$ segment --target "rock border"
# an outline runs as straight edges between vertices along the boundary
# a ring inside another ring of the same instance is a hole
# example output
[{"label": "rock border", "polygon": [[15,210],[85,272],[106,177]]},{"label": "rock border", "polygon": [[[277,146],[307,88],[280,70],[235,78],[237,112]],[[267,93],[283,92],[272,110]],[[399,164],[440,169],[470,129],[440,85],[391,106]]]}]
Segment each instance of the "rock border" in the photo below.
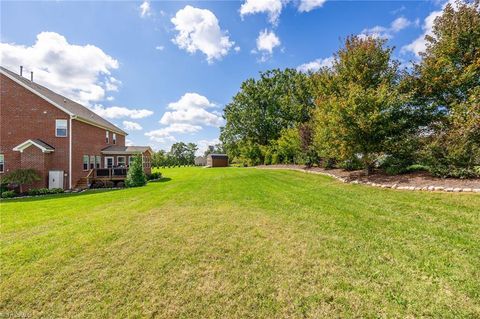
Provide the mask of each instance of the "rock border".
[{"label": "rock border", "polygon": [[340,177],[329,173],[297,168],[277,167],[253,167],[259,169],[287,170],[297,171],[312,174],[322,175],[331,177],[344,183],[355,184],[359,184],[382,188],[386,188],[399,190],[418,191],[441,192],[452,192],[457,193],[461,192],[468,193],[480,193],[480,188],[458,188],[434,186],[435,185],[418,187],[414,186],[399,186],[396,184],[391,185],[389,184],[380,184],[366,181],[368,182],[357,180],[348,181],[347,178]]}]

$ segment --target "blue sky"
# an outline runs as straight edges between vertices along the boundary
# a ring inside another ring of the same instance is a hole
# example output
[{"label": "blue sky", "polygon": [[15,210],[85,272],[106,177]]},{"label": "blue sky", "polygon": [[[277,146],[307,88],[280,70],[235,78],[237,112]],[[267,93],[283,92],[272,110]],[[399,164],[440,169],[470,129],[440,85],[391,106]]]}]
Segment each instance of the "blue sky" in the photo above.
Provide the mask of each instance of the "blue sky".
[{"label": "blue sky", "polygon": [[23,64],[28,71],[33,70],[35,80],[86,105],[129,132],[128,141],[136,145],[152,145],[155,149],[168,148],[175,141],[197,142],[202,149],[218,139],[222,108],[239,89],[241,82],[263,70],[288,67],[306,70],[329,64],[333,53],[340,47],[342,39],[351,34],[372,34],[389,38],[388,44],[396,47],[395,56],[404,63],[416,59],[424,44],[423,35],[431,31],[431,23],[442,7],[441,1],[392,1],[249,0],[245,1],[227,1],[77,2],[59,1],[37,2],[1,2],[1,64],[15,71]]}]

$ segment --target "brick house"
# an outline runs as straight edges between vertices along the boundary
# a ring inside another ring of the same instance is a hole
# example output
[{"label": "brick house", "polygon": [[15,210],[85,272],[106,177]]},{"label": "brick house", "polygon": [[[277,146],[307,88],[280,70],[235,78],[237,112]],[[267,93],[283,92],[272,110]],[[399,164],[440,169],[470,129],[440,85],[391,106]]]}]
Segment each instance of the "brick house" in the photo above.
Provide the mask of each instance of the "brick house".
[{"label": "brick house", "polygon": [[35,188],[43,187],[72,189],[80,186],[84,187],[96,177],[105,179],[116,180],[124,180],[131,158],[137,154],[142,154],[144,170],[148,175],[151,171],[151,159],[153,152],[150,147],[124,146],[127,133],[87,108],[69,99],[0,66],[0,176],[18,168],[33,168],[39,172],[41,180],[30,187]]}]

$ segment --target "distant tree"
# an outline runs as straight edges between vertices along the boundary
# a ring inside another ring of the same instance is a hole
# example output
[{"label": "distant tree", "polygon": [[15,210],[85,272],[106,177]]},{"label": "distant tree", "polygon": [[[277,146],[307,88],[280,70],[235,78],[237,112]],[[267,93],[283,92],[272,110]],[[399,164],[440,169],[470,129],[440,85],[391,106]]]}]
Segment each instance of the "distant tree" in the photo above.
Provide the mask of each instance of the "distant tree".
[{"label": "distant tree", "polygon": [[135,155],[133,158],[128,171],[127,176],[125,183],[127,187],[137,187],[146,185],[147,181],[146,175],[145,174],[143,170],[143,166],[142,157],[141,155]]},{"label": "distant tree", "polygon": [[29,185],[35,182],[40,180],[40,177],[37,171],[33,169],[17,169],[11,172],[2,179],[1,183],[16,184],[20,185],[19,186],[20,193],[23,193],[23,186],[25,185]]},{"label": "distant tree", "polygon": [[152,159],[152,166],[155,167],[165,166],[166,157],[166,153],[164,150],[160,150],[156,152],[155,152]]},{"label": "distant tree", "polygon": [[239,143],[248,149],[246,142],[264,146],[277,139],[283,129],[292,127],[309,119],[314,105],[307,79],[307,75],[292,69],[280,70],[276,69],[260,73],[259,80],[249,79],[242,83],[240,91],[234,96],[232,101],[225,107],[224,114],[226,125],[222,128],[220,139],[228,153],[239,152],[242,147],[234,145]]},{"label": "distant tree", "polygon": [[187,144],[186,155],[186,165],[194,165],[195,156],[197,149],[198,151],[198,146],[194,143],[189,143]]},{"label": "distant tree", "polygon": [[205,151],[204,153],[204,157],[206,157],[210,154],[224,154],[225,152],[224,147],[223,149],[223,144],[219,143],[214,145],[209,145]]}]

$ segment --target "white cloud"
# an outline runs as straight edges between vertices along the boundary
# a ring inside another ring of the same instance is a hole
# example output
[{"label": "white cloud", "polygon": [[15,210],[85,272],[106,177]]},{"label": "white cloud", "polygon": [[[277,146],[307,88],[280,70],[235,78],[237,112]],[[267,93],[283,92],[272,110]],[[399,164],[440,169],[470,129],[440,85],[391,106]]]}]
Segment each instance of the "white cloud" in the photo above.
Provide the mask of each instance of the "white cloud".
[{"label": "white cloud", "polygon": [[151,139],[150,140],[161,143],[172,142],[177,140],[172,134],[174,133],[187,134],[192,134],[202,130],[202,127],[198,125],[194,125],[183,123],[175,123],[163,128],[159,129],[150,131],[144,134]]},{"label": "white cloud", "polygon": [[227,55],[234,42],[230,40],[227,31],[221,30],[218,20],[212,12],[206,9],[201,9],[186,5],[183,9],[179,10],[171,20],[175,27],[178,33],[172,41],[180,48],[185,50],[190,53],[194,53],[198,50],[206,55],[208,63],[213,63],[216,59],[218,60]]},{"label": "white cloud", "polygon": [[215,139],[207,140],[205,139],[197,141],[196,143],[198,147],[198,149],[196,153],[197,156],[203,156],[208,147],[209,146],[213,146],[217,144],[219,144],[222,142],[217,138],[213,138]]},{"label": "white cloud", "polygon": [[108,101],[113,101],[115,98],[113,96],[109,96],[105,99]]},{"label": "white cloud", "polygon": [[441,10],[431,12],[424,20],[423,27],[422,25],[423,33],[419,37],[409,44],[402,47],[402,53],[409,52],[414,53],[418,58],[421,52],[424,52],[426,48],[426,42],[425,37],[432,34],[433,27],[435,18],[442,15],[443,10],[449,3],[456,7],[455,0],[447,0],[443,5]]},{"label": "white cloud", "polygon": [[389,39],[393,38],[395,33],[397,33],[411,25],[412,25],[412,22],[404,17],[400,17],[391,22],[389,27],[380,26],[376,26],[372,28],[368,28],[363,30],[359,36],[364,37],[371,36],[377,38],[382,38]]},{"label": "white cloud", "polygon": [[217,108],[215,104],[209,101],[206,97],[196,93],[185,93],[178,101],[170,103],[167,108],[171,110],[164,113],[159,123],[165,125],[165,127],[145,133],[152,141],[164,144],[177,140],[173,134],[193,134],[198,132],[203,129],[203,126],[207,126],[218,127],[224,124],[221,114],[216,111],[211,111],[208,109]]},{"label": "white cloud", "polygon": [[288,3],[288,0],[284,1],[280,0],[246,0],[241,6],[240,10],[240,14],[242,18],[246,15],[260,13],[268,13],[270,23],[274,24],[278,24],[278,19],[282,10],[284,4]]},{"label": "white cloud", "polygon": [[36,41],[32,46],[28,46],[11,43],[0,43],[0,58],[2,65],[14,71],[18,70],[20,65],[24,66],[24,72],[34,71],[34,81],[46,86],[54,91],[85,105],[105,99],[105,91],[118,89],[120,82],[111,76],[111,71],[118,68],[119,64],[117,60],[108,55],[101,49],[93,45],[78,45],[70,44],[64,36],[54,32],[42,32],[37,35]]},{"label": "white cloud", "polygon": [[206,110],[215,107],[215,104],[210,102],[206,97],[195,93],[185,93],[178,101],[170,103],[168,107],[171,111],[165,112],[160,121],[161,124],[168,125],[175,123],[183,123],[199,125],[204,125],[216,127],[223,125],[223,120],[220,114],[216,112],[210,112]]},{"label": "white cloud", "polygon": [[163,46],[159,46],[161,45],[157,46],[156,45],[155,49],[161,51],[163,51],[165,47]]},{"label": "white cloud", "polygon": [[248,15],[260,13],[264,13],[268,14],[269,22],[274,25],[277,25],[279,21],[279,18],[284,7],[291,2],[297,5],[297,10],[300,12],[308,12],[317,8],[322,7],[326,0],[297,0],[293,1],[291,0],[245,0],[245,2],[241,5],[240,10],[240,14],[243,20],[245,15]]},{"label": "white cloud", "polygon": [[322,59],[317,59],[313,61],[303,64],[297,67],[297,71],[302,72],[306,72],[310,71],[314,72],[319,70],[321,68],[326,67],[330,68],[333,65],[334,61],[334,57],[332,56],[333,57],[329,57]]},{"label": "white cloud", "polygon": [[111,107],[105,107],[102,105],[94,105],[91,109],[100,116],[111,119],[126,118],[139,119],[147,117],[153,114],[153,111],[145,109],[131,109],[124,107],[115,106]]},{"label": "white cloud", "polygon": [[412,24],[413,23],[404,17],[400,17],[396,19],[391,23],[391,28],[393,32],[398,32],[406,28]]},{"label": "white cloud", "polygon": [[300,0],[300,3],[298,7],[298,11],[301,12],[308,12],[314,9],[322,7],[326,0]]},{"label": "white cloud", "polygon": [[130,121],[123,121],[123,127],[127,130],[133,131],[136,130],[141,130],[143,129],[141,125],[139,123]]},{"label": "white cloud", "polygon": [[403,52],[409,51],[415,54],[417,57],[420,56],[420,52],[425,51],[426,47],[426,43],[425,36],[432,34],[433,26],[435,18],[441,15],[443,11],[434,11],[429,14],[425,19],[422,28],[424,32],[419,37],[409,44],[401,48]]},{"label": "white cloud", "polygon": [[256,47],[257,49],[252,51],[252,53],[261,53],[262,55],[260,61],[263,62],[269,59],[273,53],[273,49],[278,46],[280,46],[281,42],[279,38],[275,34],[273,31],[269,31],[266,29],[260,32],[256,40]]},{"label": "white cloud", "polygon": [[144,0],[140,6],[139,5],[140,15],[143,19],[144,18],[151,15],[152,14],[151,9],[150,2],[146,0],[145,1]]},{"label": "white cloud", "polygon": [[125,141],[125,145],[127,146],[131,146],[134,145],[132,141],[130,139],[126,139]]}]

